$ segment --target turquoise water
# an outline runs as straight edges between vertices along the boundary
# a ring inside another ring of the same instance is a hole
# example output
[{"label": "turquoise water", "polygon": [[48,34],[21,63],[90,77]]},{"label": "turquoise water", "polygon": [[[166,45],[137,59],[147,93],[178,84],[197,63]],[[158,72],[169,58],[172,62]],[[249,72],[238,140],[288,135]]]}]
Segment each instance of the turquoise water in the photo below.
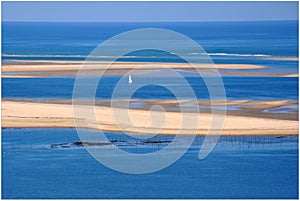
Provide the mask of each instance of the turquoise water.
[{"label": "turquoise water", "polygon": [[[193,145],[183,157],[174,164],[161,171],[144,175],[132,175],[120,173],[104,167],[90,156],[84,148],[50,148],[50,144],[61,143],[67,143],[79,141],[75,129],[2,129],[2,198],[298,198],[298,137],[292,137],[278,138],[269,136],[251,137],[221,137],[215,149],[205,160],[198,160],[198,152],[203,141],[203,137],[197,137]],[[157,144],[131,145],[139,140],[120,134],[106,132],[108,139],[122,141],[122,147],[135,153],[156,151],[165,145]],[[170,136],[159,136],[158,139],[170,139]]]}]

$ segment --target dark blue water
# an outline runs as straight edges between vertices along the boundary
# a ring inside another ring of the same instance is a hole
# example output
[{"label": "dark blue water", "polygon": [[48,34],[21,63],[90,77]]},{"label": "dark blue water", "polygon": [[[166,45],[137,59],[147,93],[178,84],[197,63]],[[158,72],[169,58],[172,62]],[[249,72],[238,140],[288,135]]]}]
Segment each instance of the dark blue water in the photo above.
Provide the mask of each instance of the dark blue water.
[{"label": "dark blue water", "polygon": [[[298,137],[277,138],[269,136],[253,137],[221,137],[214,151],[204,160],[198,160],[198,154],[203,137],[197,137],[195,143],[183,157],[174,164],[161,171],[144,175],[131,175],[119,173],[105,167],[92,158],[84,148],[68,148],[54,149],[49,147],[53,143],[58,143],[79,141],[75,129],[2,129],[2,198],[128,198],[298,198]],[[131,151],[138,154],[141,149],[150,150],[155,150],[157,145],[146,145],[142,147],[132,147]],[[116,133],[105,133],[111,139],[127,139]],[[160,139],[165,138],[160,135]]]},{"label": "dark blue water", "polygon": [[[257,55],[298,56],[298,21],[269,21],[265,22],[192,22],[156,23],[38,23],[2,22],[2,43],[3,41],[2,51],[4,59],[30,57],[29,59],[33,58],[37,55],[45,59],[69,59],[63,57],[68,56],[72,59],[84,59],[78,57],[87,55],[98,45],[102,42],[117,34],[134,29],[143,28],[161,28],[173,30],[186,35],[200,44],[209,53],[213,55],[232,54],[239,54],[236,56],[244,56],[248,54]],[[148,53],[147,54],[135,55],[147,57],[153,56]]]},{"label": "dark blue water", "polygon": [[[266,100],[279,99],[298,100],[298,78],[262,77],[223,77],[223,80],[226,93],[227,99],[235,99]],[[68,99],[72,98],[73,89],[75,78],[24,78],[20,79],[6,78],[2,78],[2,98],[47,98]],[[155,85],[149,85],[138,90],[133,96],[133,98],[148,99],[175,99],[174,95],[162,87]],[[116,85],[120,79],[120,77],[104,77],[100,81],[96,95],[96,98],[102,98],[107,99],[111,98],[113,92]],[[194,91],[198,99],[209,99],[209,94],[206,86],[204,82],[201,78],[193,77],[187,77],[186,79]],[[167,79],[163,78],[154,78],[164,80],[166,88],[172,82],[172,78]],[[185,90],[185,87],[179,85],[175,87],[179,90]],[[125,90],[129,87],[127,82],[123,86]],[[133,78],[136,82],[138,78]],[[119,98],[123,98],[120,94]],[[140,79],[147,79],[145,78],[139,78]]]}]

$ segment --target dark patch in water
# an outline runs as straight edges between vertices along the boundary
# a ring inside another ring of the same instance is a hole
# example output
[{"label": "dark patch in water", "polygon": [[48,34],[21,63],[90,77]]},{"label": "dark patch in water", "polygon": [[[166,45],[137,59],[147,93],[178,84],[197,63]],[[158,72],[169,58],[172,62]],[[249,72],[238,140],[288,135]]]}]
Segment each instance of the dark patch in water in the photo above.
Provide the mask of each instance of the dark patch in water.
[{"label": "dark patch in water", "polygon": [[113,143],[124,143],[122,144],[117,144],[117,146],[133,146],[139,144],[143,145],[148,144],[163,144],[173,142],[170,140],[148,140],[136,142],[133,144],[125,140],[112,140],[108,142],[77,142],[67,143],[51,144],[50,147],[53,148],[69,148],[74,147],[93,146],[100,146],[109,145]]},{"label": "dark patch in water", "polygon": [[147,141],[143,141],[143,143],[148,144],[154,144],[169,143],[173,141],[170,140],[145,140]]},{"label": "dark patch in water", "polygon": [[52,144],[49,146],[52,148],[70,148],[76,146],[74,147],[90,146],[100,146],[109,145],[112,143],[110,142],[74,142],[72,143],[68,143]]}]

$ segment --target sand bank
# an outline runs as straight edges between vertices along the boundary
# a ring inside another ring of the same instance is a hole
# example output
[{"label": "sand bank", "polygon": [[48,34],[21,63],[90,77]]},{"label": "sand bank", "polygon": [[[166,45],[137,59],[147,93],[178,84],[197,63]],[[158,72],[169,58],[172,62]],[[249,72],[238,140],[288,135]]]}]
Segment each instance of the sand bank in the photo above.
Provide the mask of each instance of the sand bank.
[{"label": "sand bank", "polygon": [[[76,76],[78,72],[82,66],[82,62],[76,62],[72,61],[68,62],[64,61],[64,62],[60,61],[56,62],[52,61],[27,61],[24,63],[20,63],[2,64],[2,77],[14,77],[18,78],[25,77],[45,77]],[[153,72],[154,70],[173,69],[191,71],[195,71],[194,67],[204,72],[214,67],[212,65],[204,64],[195,64],[191,65],[186,63],[161,63],[129,62],[117,62],[113,64],[105,71],[107,63],[103,62],[99,63],[91,62],[87,62],[84,66],[85,73],[83,74],[86,76],[93,76],[105,72],[106,76],[107,75],[123,74],[133,69],[137,70],[136,74],[137,73]],[[266,68],[266,66],[257,65],[241,64],[215,64],[215,69],[232,70],[252,70]]]},{"label": "sand bank", "polygon": [[[114,118],[114,114],[122,114],[126,110],[119,108],[111,109],[113,108],[102,106],[95,106],[95,112],[97,119],[97,123],[92,123],[81,117],[76,117],[82,128],[100,129],[106,131],[121,131],[144,134],[155,133],[160,129],[160,134],[177,134],[179,129],[182,128],[181,121],[181,115],[176,112],[166,112],[164,122],[157,122],[164,127],[162,130],[155,126],[151,125],[151,115],[162,115],[159,111],[152,112],[150,116],[149,111],[133,109],[129,110],[129,115],[132,122],[128,121],[127,119],[119,118],[118,121]],[[36,103],[28,102],[2,101],[2,128],[13,127],[63,127],[70,128],[74,127],[74,119],[72,105],[68,104],[58,104]],[[225,119],[224,126],[222,133],[224,135],[285,135],[298,134],[298,121],[294,120],[283,120],[253,117],[235,116],[228,115]],[[185,134],[189,134],[192,130],[197,128],[197,135],[205,135],[212,122],[212,116],[209,114],[205,114],[185,113],[186,117],[192,121],[198,118],[199,127],[191,127],[193,124],[187,124],[183,125]],[[83,108],[87,106],[82,105]]]},{"label": "sand bank", "polygon": [[[9,64],[2,64],[2,77],[9,78],[32,78],[55,77],[76,77],[83,63],[79,61],[50,61],[38,60],[36,61],[16,61]],[[190,64],[184,63],[165,63],[153,62],[149,63],[145,62],[116,62],[106,70],[105,69],[107,63],[101,62],[96,63],[91,61],[86,61],[84,68],[84,73],[80,75],[89,76],[93,76],[101,74],[108,75],[119,75],[124,74],[134,69],[136,73],[147,73],[157,71],[157,70],[172,69],[190,71],[194,72],[195,71],[194,67],[203,72],[207,72],[214,66],[206,64],[193,64],[193,68]],[[220,72],[220,74],[234,76],[252,76],[285,77],[298,77],[298,74],[281,74],[261,73],[245,72],[245,70],[256,70],[266,68],[266,66],[245,64],[215,64],[215,68],[221,70],[238,70],[241,72]]]},{"label": "sand bank", "polygon": [[[190,112],[196,112],[201,111],[201,113],[211,113],[213,107],[216,111],[220,110],[224,110],[226,105],[227,114],[231,116],[240,116],[262,118],[270,119],[287,120],[298,120],[298,101],[284,100],[213,100],[215,101],[207,100],[200,100],[197,102],[192,102],[189,100],[156,100],[134,99],[122,99],[114,100],[102,99],[98,99],[94,101],[95,100],[72,100],[79,104],[95,104],[97,106],[111,107],[111,105],[117,108],[128,108],[142,110],[149,110],[158,105],[164,108],[165,111],[170,112],[181,112],[182,108],[186,108]],[[35,98],[14,98],[12,99],[3,99],[6,101],[33,102],[44,103],[73,104],[71,99]],[[195,106],[198,106],[199,111],[195,110]]]}]

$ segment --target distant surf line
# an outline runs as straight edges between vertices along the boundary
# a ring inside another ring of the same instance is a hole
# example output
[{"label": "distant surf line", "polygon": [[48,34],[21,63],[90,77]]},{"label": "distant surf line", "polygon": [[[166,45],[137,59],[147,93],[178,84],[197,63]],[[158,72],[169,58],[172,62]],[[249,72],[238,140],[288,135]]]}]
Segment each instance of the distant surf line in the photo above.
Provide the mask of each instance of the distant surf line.
[{"label": "distant surf line", "polygon": [[[117,56],[98,55],[100,56],[93,55],[87,56],[89,55],[75,55],[51,54],[53,55],[49,54],[2,54],[2,57],[55,57],[59,57],[74,58],[72,57],[79,58],[83,58],[87,57],[92,58],[114,58]],[[222,53],[195,53],[191,52],[193,53],[186,53],[189,55],[206,55],[206,54],[210,56],[226,56],[245,57],[271,57],[276,55],[258,54],[244,54],[230,53],[226,53],[220,52]],[[125,56],[121,56],[121,58],[147,58],[166,57],[164,56],[152,56],[154,55],[148,56],[138,56],[134,55],[130,56],[126,55]],[[175,55],[175,53],[170,53],[171,55]]]}]

